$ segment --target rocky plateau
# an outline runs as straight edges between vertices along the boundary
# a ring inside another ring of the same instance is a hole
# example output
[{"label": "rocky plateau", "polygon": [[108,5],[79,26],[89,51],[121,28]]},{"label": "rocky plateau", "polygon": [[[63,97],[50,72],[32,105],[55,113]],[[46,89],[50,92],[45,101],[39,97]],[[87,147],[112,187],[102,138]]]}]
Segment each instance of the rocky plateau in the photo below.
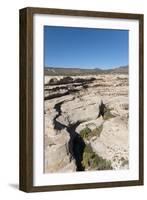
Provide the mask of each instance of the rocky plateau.
[{"label": "rocky plateau", "polygon": [[128,88],[128,74],[118,74],[104,74],[80,76],[51,76],[47,75],[45,76],[44,91],[44,119],[45,117],[44,149],[45,173],[66,172],[101,170],[120,170],[129,168],[129,138],[128,131],[129,111]]}]

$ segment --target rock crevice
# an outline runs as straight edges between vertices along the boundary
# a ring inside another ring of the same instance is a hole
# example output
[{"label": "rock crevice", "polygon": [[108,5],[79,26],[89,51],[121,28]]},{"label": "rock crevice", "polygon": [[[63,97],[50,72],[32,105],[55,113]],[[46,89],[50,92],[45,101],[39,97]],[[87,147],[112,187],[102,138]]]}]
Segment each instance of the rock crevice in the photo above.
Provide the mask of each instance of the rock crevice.
[{"label": "rock crevice", "polygon": [[49,79],[45,85],[45,131],[45,173],[52,172],[68,172],[90,170],[117,169],[128,169],[129,165],[129,159],[128,120],[129,116],[128,111],[129,108],[128,103],[128,92],[127,75],[102,75],[92,78],[81,77],[77,78],[73,77],[69,78],[58,77],[53,80]]}]

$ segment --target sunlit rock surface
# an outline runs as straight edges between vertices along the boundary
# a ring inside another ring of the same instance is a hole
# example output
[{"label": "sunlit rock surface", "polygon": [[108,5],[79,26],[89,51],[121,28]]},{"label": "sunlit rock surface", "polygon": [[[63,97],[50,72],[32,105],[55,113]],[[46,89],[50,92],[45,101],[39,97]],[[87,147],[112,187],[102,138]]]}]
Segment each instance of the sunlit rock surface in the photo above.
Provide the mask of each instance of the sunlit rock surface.
[{"label": "sunlit rock surface", "polygon": [[[98,155],[101,160],[94,163],[100,162],[107,163],[104,161],[110,161],[112,170],[127,169],[129,168],[129,140],[128,129],[129,111],[128,88],[128,74],[99,74],[101,75],[85,76],[74,76],[70,77],[58,76],[45,76],[44,97],[45,100],[44,105],[44,173],[57,172],[69,172],[89,170],[99,170],[99,167],[90,163],[88,167],[83,165],[84,161],[83,160],[84,150],[87,145],[90,145],[91,150],[98,161]],[[82,134],[81,136],[82,130],[89,131],[84,133],[84,138]]]}]

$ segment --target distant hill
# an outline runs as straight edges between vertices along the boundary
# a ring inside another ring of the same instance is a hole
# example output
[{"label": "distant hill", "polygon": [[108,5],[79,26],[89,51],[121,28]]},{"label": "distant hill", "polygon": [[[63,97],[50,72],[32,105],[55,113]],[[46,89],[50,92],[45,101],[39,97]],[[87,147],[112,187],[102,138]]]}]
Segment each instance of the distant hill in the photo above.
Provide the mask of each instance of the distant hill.
[{"label": "distant hill", "polygon": [[46,67],[44,69],[44,73],[45,75],[56,76],[60,75],[65,76],[83,75],[88,75],[105,74],[109,73],[116,74],[114,73],[121,74],[128,74],[128,66],[120,66],[120,67],[112,69],[106,69],[106,70],[98,68],[93,69],[89,69],[73,68],[62,68]]},{"label": "distant hill", "polygon": [[129,69],[128,70],[128,66],[123,66],[110,70],[112,73],[123,73],[127,74]]}]

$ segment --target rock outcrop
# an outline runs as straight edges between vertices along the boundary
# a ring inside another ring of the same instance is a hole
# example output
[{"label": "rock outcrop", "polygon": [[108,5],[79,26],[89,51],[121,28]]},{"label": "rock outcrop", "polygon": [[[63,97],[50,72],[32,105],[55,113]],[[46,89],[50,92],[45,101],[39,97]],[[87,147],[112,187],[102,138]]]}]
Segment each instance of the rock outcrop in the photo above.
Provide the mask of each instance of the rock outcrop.
[{"label": "rock outcrop", "polygon": [[45,172],[71,172],[76,171],[76,167],[75,162],[74,160],[70,161],[70,157],[68,147],[68,143],[70,139],[69,133],[64,129],[61,134],[59,134],[53,137],[46,137],[45,140]]},{"label": "rock outcrop", "polygon": [[106,159],[111,161],[113,170],[114,169],[123,169],[128,168],[129,156],[129,151],[128,153],[129,147],[129,145],[128,130],[126,122],[120,117],[115,117],[108,120],[103,123],[103,129],[99,138],[98,136],[94,141],[92,139],[90,142],[93,149],[96,153]]},{"label": "rock outcrop", "polygon": [[44,173],[57,172],[70,172],[88,170],[127,169],[129,168],[129,146],[128,123],[129,116],[128,91],[128,75],[107,74],[90,77],[86,76],[78,77],[62,77],[58,76],[53,78],[49,76],[45,77],[45,104],[44,108],[45,124],[45,138],[44,153],[45,162]]}]

